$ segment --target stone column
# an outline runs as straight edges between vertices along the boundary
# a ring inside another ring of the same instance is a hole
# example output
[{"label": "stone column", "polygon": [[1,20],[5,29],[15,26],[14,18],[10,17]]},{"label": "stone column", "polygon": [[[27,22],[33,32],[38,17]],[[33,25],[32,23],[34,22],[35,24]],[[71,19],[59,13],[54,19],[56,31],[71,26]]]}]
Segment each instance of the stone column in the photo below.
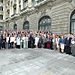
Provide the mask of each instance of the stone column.
[{"label": "stone column", "polygon": [[16,0],[16,12],[18,15],[19,11],[19,0]]},{"label": "stone column", "polygon": [[28,7],[32,7],[32,0],[28,0]]},{"label": "stone column", "polygon": [[13,15],[13,1],[10,0],[10,16]]},{"label": "stone column", "polygon": [[[5,19],[6,15],[6,11],[5,7],[6,9],[5,4],[6,6],[5,1],[3,1],[3,6],[1,7],[5,8],[3,10],[3,19]],[[1,5],[1,4],[0,3],[0,5]]]},{"label": "stone column", "polygon": [[21,11],[23,8],[23,0],[21,0]]},{"label": "stone column", "polygon": [[12,11],[11,0],[10,1],[10,18],[12,14]]}]

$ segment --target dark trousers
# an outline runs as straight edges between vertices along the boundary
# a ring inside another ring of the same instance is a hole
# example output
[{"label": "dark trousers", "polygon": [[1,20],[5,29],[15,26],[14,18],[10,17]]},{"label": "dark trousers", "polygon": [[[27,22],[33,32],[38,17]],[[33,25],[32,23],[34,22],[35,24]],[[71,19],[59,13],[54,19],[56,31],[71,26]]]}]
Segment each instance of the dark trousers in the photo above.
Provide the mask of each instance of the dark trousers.
[{"label": "dark trousers", "polygon": [[67,54],[71,54],[71,47],[69,46],[65,46],[65,53]]},{"label": "dark trousers", "polygon": [[6,43],[4,41],[2,44],[2,48],[6,48]]},{"label": "dark trousers", "polygon": [[20,49],[20,45],[17,45],[17,48]]},{"label": "dark trousers", "polygon": [[38,43],[38,48],[42,48],[43,47],[43,43]]},{"label": "dark trousers", "polygon": [[13,48],[15,47],[13,47],[14,43],[14,42],[11,42],[10,47]]},{"label": "dark trousers", "polygon": [[2,43],[0,43],[0,50],[2,46]]}]

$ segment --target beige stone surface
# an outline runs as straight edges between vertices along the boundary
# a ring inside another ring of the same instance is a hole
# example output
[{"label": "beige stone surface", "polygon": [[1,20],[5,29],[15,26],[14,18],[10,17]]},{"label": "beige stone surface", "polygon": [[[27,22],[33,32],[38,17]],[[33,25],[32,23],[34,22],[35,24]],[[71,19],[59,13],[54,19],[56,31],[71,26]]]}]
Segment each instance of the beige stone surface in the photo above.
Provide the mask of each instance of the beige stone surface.
[{"label": "beige stone surface", "polygon": [[62,54],[57,51],[48,49],[40,49],[36,48],[38,49],[13,49],[7,50],[9,49],[5,50],[0,50],[0,75],[75,75],[75,57],[74,57],[70,55],[68,55],[64,53]]},{"label": "beige stone surface", "polygon": [[[4,1],[4,5],[5,3],[4,8],[4,14],[3,12],[4,16],[5,23],[7,20],[8,23],[9,21],[9,29],[13,29],[14,21],[15,19],[15,23],[16,22],[18,26],[17,28],[19,29],[21,28],[22,30],[24,21],[29,21],[30,26],[30,30],[38,30],[38,23],[40,18],[47,15],[50,16],[51,20],[52,20],[51,27],[50,31],[58,33],[62,33],[63,30],[63,33],[69,33],[70,29],[70,18],[71,14],[74,9],[75,5],[74,6],[75,1],[73,0],[72,1],[72,2],[69,0],[57,0],[53,2],[50,1],[46,2],[46,0],[42,2],[41,2],[36,5],[36,2],[35,3],[36,6],[35,6],[33,6],[31,0],[28,0],[28,7],[27,11],[25,11],[26,9],[24,11],[19,11],[19,1],[17,0],[16,5],[17,9],[16,11],[18,16],[14,18],[13,17],[11,21],[11,17],[12,14],[14,14],[13,11],[13,6],[11,4],[12,2],[14,6],[14,2],[11,0],[10,0],[10,4],[8,7],[7,4],[8,0],[6,1]],[[8,20],[5,19],[7,16],[7,14],[6,16],[8,8],[10,11],[9,17],[10,19],[6,19]],[[21,10],[23,9],[23,0],[21,0],[21,4],[20,2],[21,6]],[[6,28],[6,22],[4,26],[4,28]],[[7,9],[6,7],[7,5]]]}]

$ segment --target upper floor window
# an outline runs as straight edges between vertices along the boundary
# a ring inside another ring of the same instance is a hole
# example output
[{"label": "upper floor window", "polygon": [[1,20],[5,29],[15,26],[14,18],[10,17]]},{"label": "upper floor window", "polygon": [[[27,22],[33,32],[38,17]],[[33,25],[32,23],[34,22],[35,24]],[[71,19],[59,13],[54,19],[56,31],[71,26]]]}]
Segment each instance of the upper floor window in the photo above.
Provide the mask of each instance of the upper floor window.
[{"label": "upper floor window", "polygon": [[49,30],[51,27],[51,18],[48,16],[43,16],[39,21],[38,26],[38,30]]},{"label": "upper floor window", "polygon": [[10,5],[10,1],[8,1],[8,7]]},{"label": "upper floor window", "polygon": [[14,24],[14,30],[17,30],[17,24]]},{"label": "upper floor window", "polygon": [[23,24],[23,29],[25,29],[29,30],[29,21],[25,21]]},{"label": "upper floor window", "polygon": [[3,20],[3,15],[0,15],[0,20]]},{"label": "upper floor window", "polygon": [[0,2],[4,3],[3,2],[3,0],[0,0]]},{"label": "upper floor window", "polygon": [[37,4],[36,3],[36,0],[32,0],[33,5]]},{"label": "upper floor window", "polygon": [[10,10],[7,10],[7,14],[9,15],[10,14]]},{"label": "upper floor window", "polygon": [[13,2],[11,0],[11,6],[13,6]]},{"label": "upper floor window", "polygon": [[28,0],[23,0],[23,8],[26,8],[28,4]]},{"label": "upper floor window", "polygon": [[21,2],[21,0],[19,0],[19,5]]},{"label": "upper floor window", "polygon": [[3,11],[3,7],[1,5],[0,10]]}]

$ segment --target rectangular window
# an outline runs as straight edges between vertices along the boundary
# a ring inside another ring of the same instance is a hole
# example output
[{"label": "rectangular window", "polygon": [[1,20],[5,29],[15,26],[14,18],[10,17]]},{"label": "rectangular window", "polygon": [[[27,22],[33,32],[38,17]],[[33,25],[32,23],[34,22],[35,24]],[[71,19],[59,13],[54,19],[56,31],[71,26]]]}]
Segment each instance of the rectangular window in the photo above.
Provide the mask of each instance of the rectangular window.
[{"label": "rectangular window", "polygon": [[3,15],[0,15],[0,20],[3,20]]},{"label": "rectangular window", "polygon": [[10,1],[8,1],[8,7],[10,5]]},{"label": "rectangular window", "polygon": [[0,0],[1,3],[3,3],[3,0]]},{"label": "rectangular window", "polygon": [[28,4],[28,0],[24,0],[23,3],[23,8],[27,8]]},{"label": "rectangular window", "polygon": [[1,5],[0,10],[3,11],[3,7]]}]

